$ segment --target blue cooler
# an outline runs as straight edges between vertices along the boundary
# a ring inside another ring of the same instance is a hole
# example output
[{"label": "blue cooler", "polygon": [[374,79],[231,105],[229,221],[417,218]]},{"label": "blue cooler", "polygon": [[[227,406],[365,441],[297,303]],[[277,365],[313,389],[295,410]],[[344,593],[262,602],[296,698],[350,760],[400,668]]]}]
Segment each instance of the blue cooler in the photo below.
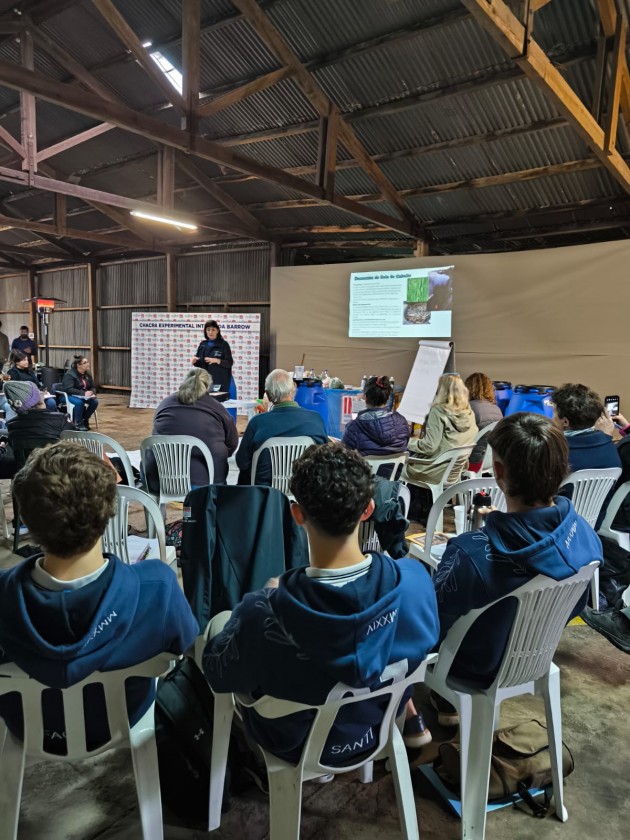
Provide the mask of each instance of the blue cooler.
[{"label": "blue cooler", "polygon": [[325,391],[328,407],[328,414],[327,431],[329,435],[338,438],[342,438],[345,427],[343,421],[343,398],[348,397],[352,398],[362,394],[361,389],[327,389]]},{"label": "blue cooler", "polygon": [[310,379],[294,380],[296,387],[295,401],[303,408],[319,412],[323,419],[325,427],[328,422],[328,405],[325,391],[320,379]]},{"label": "blue cooler", "polygon": [[[230,379],[229,392],[229,400],[237,399],[237,390],[233,376],[232,375]],[[227,411],[231,416],[235,424],[237,423],[237,408],[228,408]]]},{"label": "blue cooler", "polygon": [[497,404],[503,414],[506,415],[506,410],[514,392],[513,391],[512,383],[505,381],[493,381],[496,399]]},{"label": "blue cooler", "polygon": [[531,386],[523,385],[517,385],[514,389],[514,393],[505,412],[505,416],[518,412],[530,412],[545,415],[551,419],[553,415],[553,408],[551,400],[551,395],[554,389],[554,386],[538,385]]}]

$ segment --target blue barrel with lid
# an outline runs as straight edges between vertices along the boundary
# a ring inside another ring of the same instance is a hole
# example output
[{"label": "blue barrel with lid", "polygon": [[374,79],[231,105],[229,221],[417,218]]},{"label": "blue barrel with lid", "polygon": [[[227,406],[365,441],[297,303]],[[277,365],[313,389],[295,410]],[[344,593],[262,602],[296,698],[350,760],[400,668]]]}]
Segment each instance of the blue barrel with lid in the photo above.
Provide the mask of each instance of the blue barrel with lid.
[{"label": "blue barrel with lid", "polygon": [[325,427],[328,423],[328,405],[324,388],[322,386],[321,380],[308,378],[301,380],[294,380],[296,387],[296,392],[295,401],[303,408],[319,412],[323,419]]},{"label": "blue barrel with lid", "polygon": [[514,393],[512,383],[507,381],[493,381],[496,399],[497,404],[503,414],[505,415],[507,407]]},{"label": "blue barrel with lid", "polygon": [[551,398],[554,386],[546,385],[517,385],[514,389],[514,393],[505,412],[505,417],[517,412],[530,412],[545,415],[550,418],[553,416],[553,408]]}]

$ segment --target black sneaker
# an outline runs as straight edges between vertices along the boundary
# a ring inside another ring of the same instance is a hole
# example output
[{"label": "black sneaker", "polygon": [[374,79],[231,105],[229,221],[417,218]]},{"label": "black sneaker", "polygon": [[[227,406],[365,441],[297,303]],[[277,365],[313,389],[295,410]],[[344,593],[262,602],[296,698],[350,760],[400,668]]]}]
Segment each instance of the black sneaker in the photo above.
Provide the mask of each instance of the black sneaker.
[{"label": "black sneaker", "polygon": [[402,737],[406,747],[413,749],[417,749],[432,742],[432,736],[430,731],[425,725],[422,715],[417,714],[405,720]]},{"label": "black sneaker", "polygon": [[430,691],[430,702],[432,706],[438,713],[437,718],[439,724],[446,727],[459,726],[459,714],[454,706],[434,691]]},{"label": "black sneaker", "polygon": [[624,652],[630,654],[630,620],[626,615],[616,608],[611,608],[601,611],[593,609],[587,606],[580,615],[589,627],[594,629],[610,641],[615,647]]}]

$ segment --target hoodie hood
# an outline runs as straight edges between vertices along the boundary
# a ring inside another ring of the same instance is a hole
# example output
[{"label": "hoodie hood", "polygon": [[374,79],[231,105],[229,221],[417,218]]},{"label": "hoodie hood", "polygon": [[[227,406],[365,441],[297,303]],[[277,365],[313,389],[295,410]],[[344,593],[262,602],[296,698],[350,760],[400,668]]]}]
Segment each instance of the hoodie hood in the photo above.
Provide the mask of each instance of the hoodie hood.
[{"label": "hoodie hood", "polygon": [[557,580],[565,579],[572,576],[583,566],[590,562],[601,558],[601,544],[595,532],[575,511],[570,501],[563,497],[556,497],[554,507],[538,508],[522,513],[491,512],[486,519],[485,530],[490,541],[493,556],[505,555],[513,564]]},{"label": "hoodie hood", "polygon": [[117,645],[125,639],[134,621],[140,590],[140,580],[123,564],[111,555],[105,555],[109,560],[108,567],[101,576],[86,586],[73,590],[52,591],[41,587],[31,579],[31,572],[41,553],[0,576],[0,635],[4,654],[36,679],[50,687],[61,688],[75,684],[95,671],[104,669]]},{"label": "hoodie hood", "polygon": [[440,413],[442,421],[446,427],[451,429],[460,434],[469,432],[476,424],[474,414],[470,408],[457,411],[450,410],[441,405],[433,407]]},{"label": "hoodie hood", "polygon": [[282,616],[282,625],[285,633],[315,665],[331,677],[334,682],[341,682],[354,687],[370,685],[377,681],[389,662],[398,624],[402,594],[401,575],[394,561],[384,555],[372,554],[372,563],[368,572],[353,582],[337,587],[308,578],[304,568],[290,571],[282,575],[276,595],[277,605],[276,616]]}]

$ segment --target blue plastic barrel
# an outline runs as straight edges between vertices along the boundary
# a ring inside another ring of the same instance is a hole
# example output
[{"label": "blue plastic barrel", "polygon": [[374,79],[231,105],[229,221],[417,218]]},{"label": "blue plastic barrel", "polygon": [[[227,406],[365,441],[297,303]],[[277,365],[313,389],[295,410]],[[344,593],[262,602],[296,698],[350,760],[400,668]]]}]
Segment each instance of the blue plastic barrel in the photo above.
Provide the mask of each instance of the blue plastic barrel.
[{"label": "blue plastic barrel", "polygon": [[550,418],[553,416],[553,408],[551,398],[554,387],[546,385],[517,385],[514,389],[514,393],[505,412],[505,416],[518,412],[530,412],[545,415]]},{"label": "blue plastic barrel", "polygon": [[[232,375],[230,379],[229,392],[229,399],[237,399],[237,390],[233,376]],[[235,407],[226,409],[231,416],[236,425],[237,419],[237,410]]]},{"label": "blue plastic barrel", "polygon": [[303,408],[319,412],[323,419],[325,427],[328,422],[328,406],[325,389],[322,387],[321,380],[317,379],[304,379],[302,380],[295,380],[296,387],[296,393],[295,400]]},{"label": "blue plastic barrel", "polygon": [[495,389],[496,401],[498,406],[504,415],[510,400],[513,395],[513,388],[511,382],[503,381],[492,381]]},{"label": "blue plastic barrel", "polygon": [[328,412],[327,431],[329,435],[338,438],[342,438],[344,429],[342,422],[343,418],[343,398],[348,397],[353,398],[363,393],[360,389],[327,389],[325,391],[328,407]]}]

